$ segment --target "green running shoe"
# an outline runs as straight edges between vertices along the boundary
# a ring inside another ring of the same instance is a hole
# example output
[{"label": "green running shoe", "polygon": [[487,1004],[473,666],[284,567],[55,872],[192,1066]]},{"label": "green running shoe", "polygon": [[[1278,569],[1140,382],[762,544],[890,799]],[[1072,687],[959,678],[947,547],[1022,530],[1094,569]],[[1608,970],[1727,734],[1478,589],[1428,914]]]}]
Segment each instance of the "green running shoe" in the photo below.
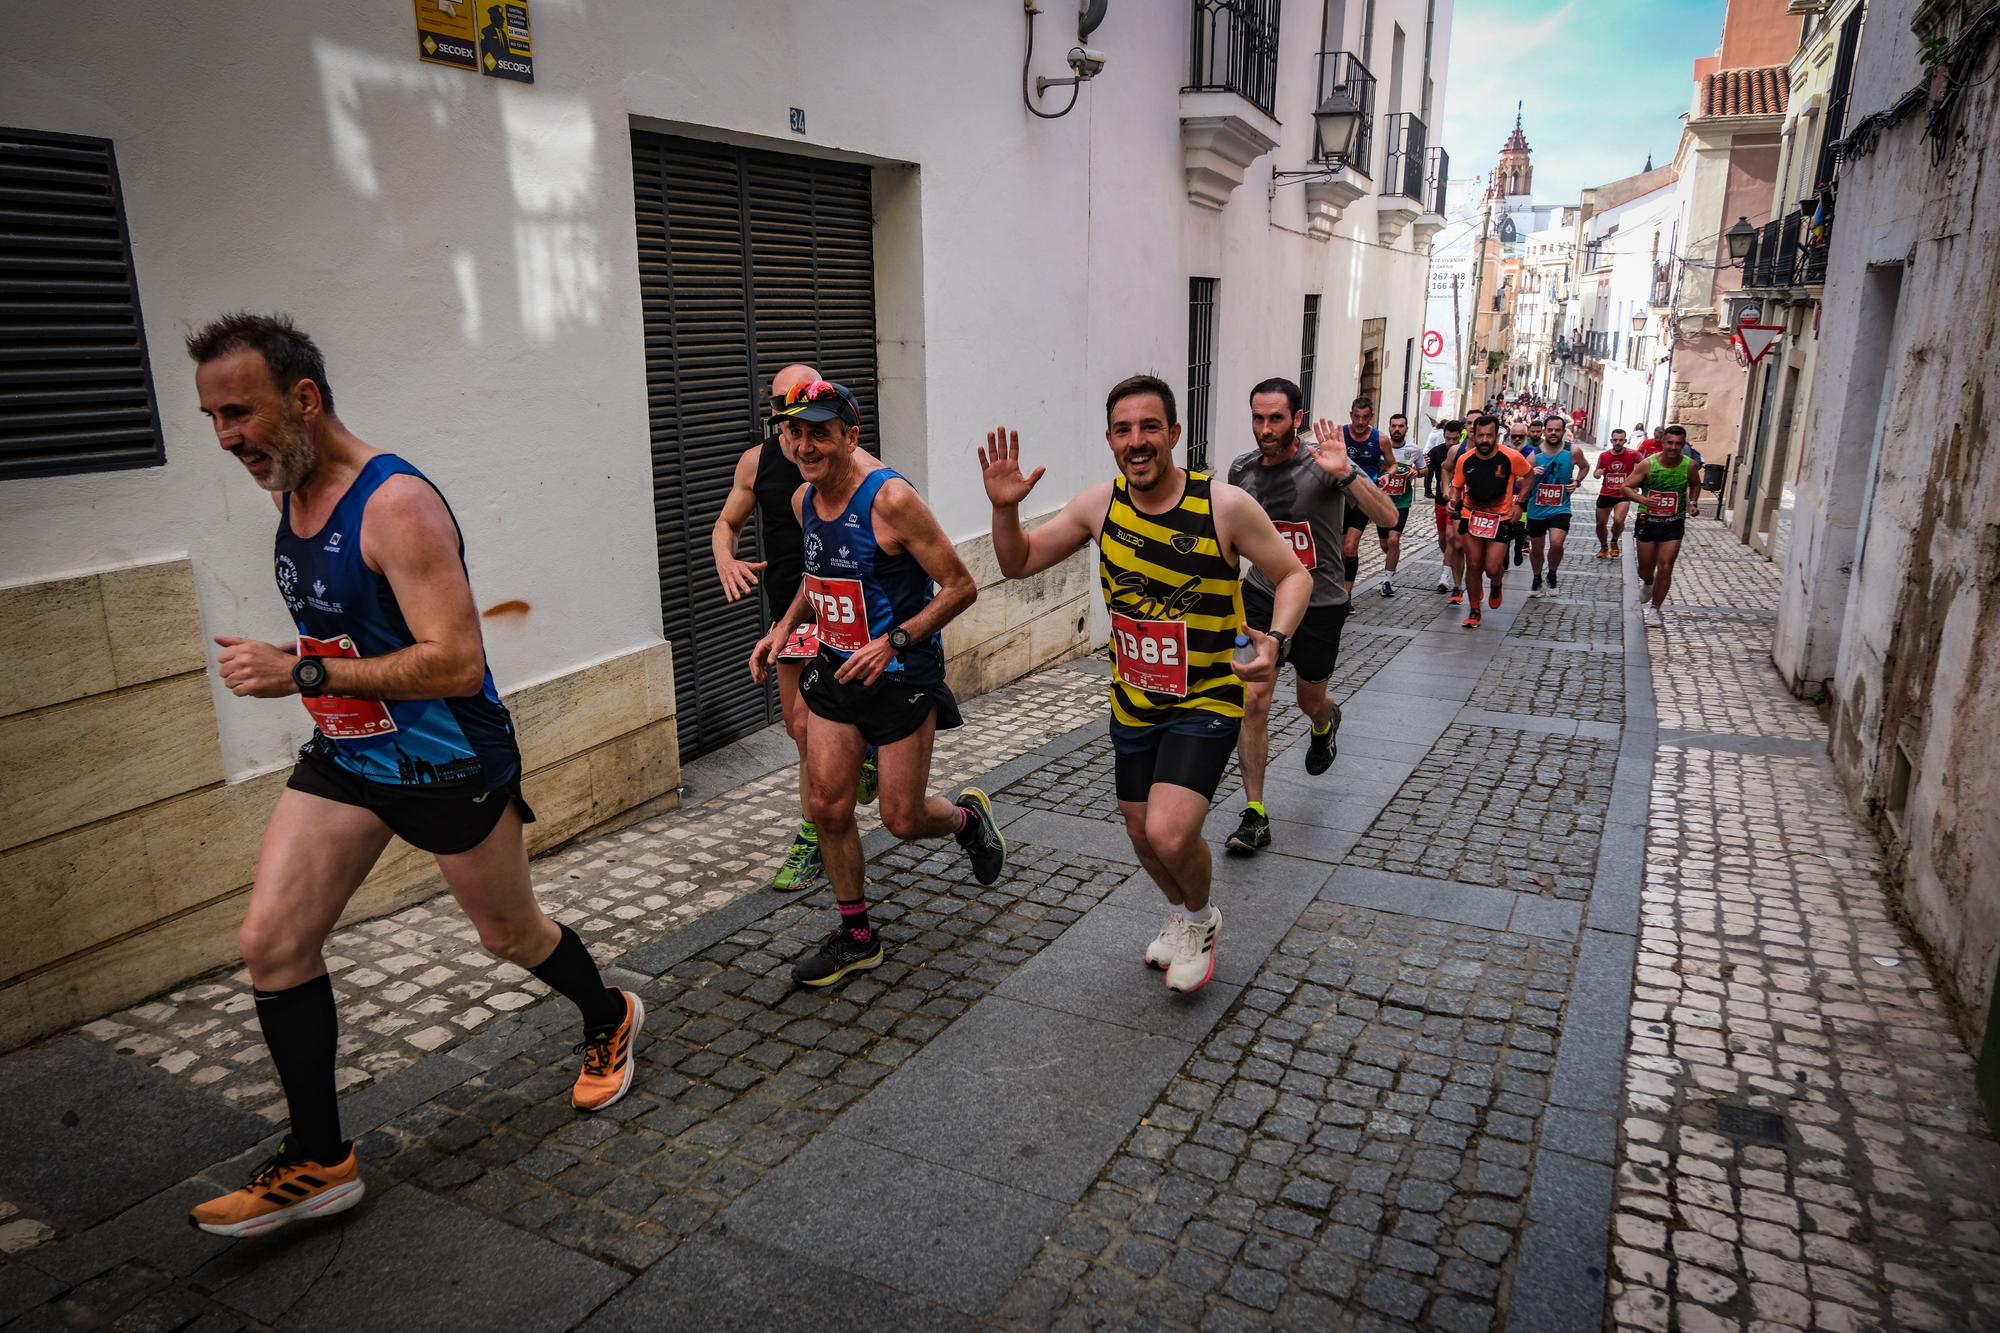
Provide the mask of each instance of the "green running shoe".
[{"label": "green running shoe", "polygon": [[861,767],[857,785],[856,797],[859,804],[865,805],[875,803],[878,795],[878,768],[874,758],[867,758]]},{"label": "green running shoe", "polygon": [[789,849],[784,863],[772,881],[772,888],[779,891],[799,891],[811,888],[820,878],[822,868],[819,845],[816,839],[809,839],[800,833],[795,838]]}]

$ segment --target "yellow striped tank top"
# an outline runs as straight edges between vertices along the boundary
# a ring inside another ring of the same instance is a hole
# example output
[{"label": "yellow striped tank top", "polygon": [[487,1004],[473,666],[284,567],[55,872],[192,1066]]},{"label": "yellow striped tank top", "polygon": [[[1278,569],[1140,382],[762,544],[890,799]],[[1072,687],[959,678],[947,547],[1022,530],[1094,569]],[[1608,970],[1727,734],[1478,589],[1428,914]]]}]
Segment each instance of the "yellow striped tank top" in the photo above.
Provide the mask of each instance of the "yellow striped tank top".
[{"label": "yellow striped tank top", "polygon": [[1124,476],[1116,479],[1098,545],[1100,582],[1112,620],[1111,644],[1115,667],[1111,694],[1114,721],[1133,727],[1168,722],[1185,709],[1226,717],[1242,717],[1245,687],[1230,668],[1235,636],[1244,619],[1238,570],[1221,553],[1212,509],[1210,474],[1189,472],[1180,502],[1159,516],[1140,513],[1131,505]]}]

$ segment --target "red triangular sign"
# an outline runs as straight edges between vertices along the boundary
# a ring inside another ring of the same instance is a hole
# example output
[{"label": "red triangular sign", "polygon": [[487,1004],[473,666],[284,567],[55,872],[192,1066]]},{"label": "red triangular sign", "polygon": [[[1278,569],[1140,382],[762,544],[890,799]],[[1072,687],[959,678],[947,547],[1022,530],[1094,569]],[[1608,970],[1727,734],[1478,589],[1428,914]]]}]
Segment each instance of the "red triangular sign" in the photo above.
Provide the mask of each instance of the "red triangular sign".
[{"label": "red triangular sign", "polygon": [[1783,333],[1783,327],[1748,323],[1738,323],[1737,332],[1749,364],[1755,365],[1771,348]]}]

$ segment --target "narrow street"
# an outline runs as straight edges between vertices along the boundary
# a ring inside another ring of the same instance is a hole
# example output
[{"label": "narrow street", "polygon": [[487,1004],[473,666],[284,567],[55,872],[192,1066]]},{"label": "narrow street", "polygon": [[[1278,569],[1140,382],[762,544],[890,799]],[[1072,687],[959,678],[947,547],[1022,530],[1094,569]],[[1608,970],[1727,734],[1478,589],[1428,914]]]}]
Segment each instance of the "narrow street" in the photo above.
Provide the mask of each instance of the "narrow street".
[{"label": "narrow street", "polygon": [[[1296,712],[1276,714],[1272,850],[1251,863],[1217,855],[1217,900],[1228,917],[1216,981],[1193,997],[1171,996],[1136,960],[1159,909],[1115,818],[1102,713],[1105,662],[1078,658],[979,699],[939,746],[939,785],[980,780],[1002,809],[1014,860],[999,885],[979,889],[953,852],[867,837],[889,963],[829,993],[793,992],[785,974],[817,936],[824,889],[795,900],[762,889],[789,826],[792,774],[779,747],[744,745],[688,770],[685,808],[537,861],[537,890],[650,1009],[635,1093],[599,1120],[569,1110],[570,1011],[519,970],[487,958],[445,898],[339,932],[327,949],[342,1010],[341,1080],[370,1183],[362,1209],[264,1241],[224,1242],[187,1229],[187,1203],[242,1175],[283,1117],[240,974],[222,974],[0,1059],[0,1320],[10,1329],[444,1327],[934,1327],[1973,1328],[2000,1324],[2000,1149],[1975,1116],[1970,1061],[1884,895],[1877,855],[1830,782],[1818,716],[1779,687],[1764,656],[1776,593],[1771,568],[1706,521],[1694,523],[1667,629],[1641,637],[1630,568],[1573,557],[1559,597],[1529,600],[1524,569],[1481,631],[1464,632],[1434,592],[1436,553],[1413,542],[1393,601],[1375,596],[1372,538],[1335,685],[1346,715],[1333,771],[1307,780]],[[1232,775],[1209,823],[1215,845],[1238,813]],[[151,1153],[126,1151],[136,1123],[149,1125]]]}]

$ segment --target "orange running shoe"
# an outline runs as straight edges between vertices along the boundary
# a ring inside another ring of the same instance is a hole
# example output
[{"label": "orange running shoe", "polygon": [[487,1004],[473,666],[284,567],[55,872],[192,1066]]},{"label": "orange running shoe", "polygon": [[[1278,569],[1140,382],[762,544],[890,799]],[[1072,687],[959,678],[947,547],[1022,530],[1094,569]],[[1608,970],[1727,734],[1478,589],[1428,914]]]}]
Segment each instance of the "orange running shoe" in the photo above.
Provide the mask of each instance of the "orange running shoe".
[{"label": "orange running shoe", "polygon": [[1500,588],[1496,586],[1491,590],[1488,600],[1488,604],[1497,610],[1502,604],[1502,592]]},{"label": "orange running shoe", "polygon": [[282,1143],[277,1154],[260,1166],[246,1186],[193,1207],[188,1217],[192,1225],[207,1233],[234,1238],[262,1235],[299,1220],[333,1215],[350,1209],[362,1200],[365,1190],[358,1169],[358,1152],[351,1141],[342,1160],[331,1165],[289,1155]]},{"label": "orange running shoe", "polygon": [[1620,544],[1614,541],[1609,548],[1609,555],[1614,558],[1618,557],[1622,554]]},{"label": "orange running shoe", "polygon": [[607,1108],[622,1098],[631,1086],[634,1070],[632,1052],[644,1021],[644,1005],[636,993],[620,990],[626,1002],[626,1015],[618,1027],[603,1039],[586,1040],[575,1048],[584,1055],[583,1068],[573,1087],[572,1102],[577,1109],[593,1112]]},{"label": "orange running shoe", "polygon": [[1464,599],[1463,591],[1454,590],[1449,597],[1449,604],[1453,606],[1457,606],[1462,604]]},{"label": "orange running shoe", "polygon": [[1610,553],[1608,546],[1600,545],[1595,555],[1595,559],[1600,560],[1606,559]]},{"label": "orange running shoe", "polygon": [[1475,605],[1470,611],[1462,624],[1465,628],[1478,628],[1481,623],[1481,609]]}]

